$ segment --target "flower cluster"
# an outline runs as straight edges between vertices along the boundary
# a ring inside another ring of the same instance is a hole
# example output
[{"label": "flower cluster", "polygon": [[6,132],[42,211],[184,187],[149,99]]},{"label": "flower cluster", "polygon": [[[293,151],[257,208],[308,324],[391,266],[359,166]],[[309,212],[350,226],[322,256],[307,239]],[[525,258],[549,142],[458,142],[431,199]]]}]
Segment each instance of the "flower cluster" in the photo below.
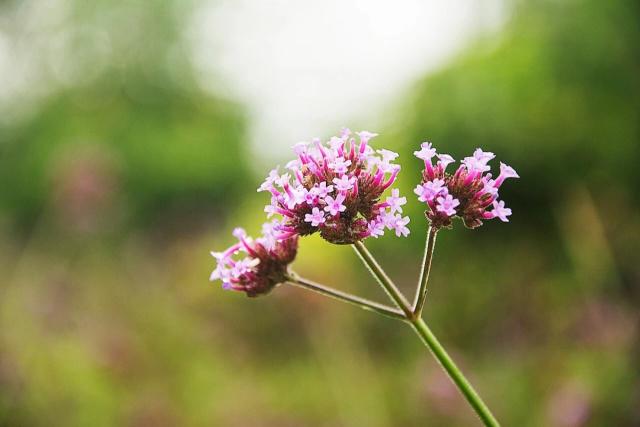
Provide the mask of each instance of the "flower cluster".
[{"label": "flower cluster", "polygon": [[[267,293],[278,284],[286,280],[288,266],[296,256],[299,237],[319,232],[324,239],[335,244],[352,244],[365,238],[382,236],[387,229],[394,231],[397,236],[408,236],[409,218],[401,216],[407,200],[395,189],[382,201],[383,193],[393,185],[401,167],[393,162],[399,155],[386,149],[374,150],[368,142],[377,135],[366,131],[358,132],[354,136],[346,129],[325,143],[316,138],[310,143],[298,143],[293,147],[298,158],[286,164],[286,171],[281,174],[279,168],[273,169],[258,190],[271,193],[271,203],[264,208],[269,216],[281,216],[263,225],[263,235],[253,241],[241,228],[233,231],[239,242],[220,253],[212,252],[218,265],[211,275],[211,280],[222,280],[224,288],[246,292],[249,297]],[[498,197],[498,191],[505,179],[519,177],[514,169],[501,163],[499,176],[493,180],[488,163],[495,154],[477,149],[471,157],[466,157],[453,175],[445,171],[454,160],[450,155],[437,153],[430,143],[425,143],[414,154],[425,162],[422,182],[414,190],[420,200],[429,206],[425,214],[434,228],[450,227],[453,217],[459,216],[468,228],[481,226],[483,220],[497,218],[507,222],[511,211]]]},{"label": "flower cluster", "polygon": [[[298,243],[297,235],[283,240],[277,240],[273,222],[263,224],[263,236],[254,240],[249,237],[243,229],[237,227],[233,233],[239,241],[223,252],[210,252],[217,261],[217,266],[211,275],[210,280],[221,280],[225,289],[247,292],[247,296],[253,297],[270,292],[276,285],[286,281],[287,267],[296,258]],[[245,255],[240,257],[240,253]]]},{"label": "flower cluster", "polygon": [[[437,154],[431,143],[426,142],[421,145],[421,150],[413,152],[415,156],[423,160],[425,165],[422,182],[414,190],[420,201],[427,203],[428,209],[425,214],[434,228],[450,227],[454,216],[460,217],[468,228],[475,228],[482,225],[482,220],[497,218],[508,223],[508,217],[511,213],[511,209],[505,207],[504,201],[498,201],[498,191],[505,179],[519,177],[515,170],[504,163],[500,163],[500,175],[493,180],[488,162],[496,156],[492,153],[476,149],[472,156],[464,158],[457,170],[452,175],[446,172],[447,166],[455,160],[448,154]],[[431,160],[437,158],[435,166]]]},{"label": "flower cluster", "polygon": [[295,236],[304,236],[319,232],[324,239],[334,244],[350,244],[371,236],[376,237],[383,235],[386,229],[394,230],[397,236],[407,236],[409,218],[401,216],[406,198],[400,197],[398,189],[393,189],[390,195],[382,202],[382,195],[394,182],[400,169],[399,165],[393,163],[399,154],[383,149],[375,151],[369,144],[369,140],[378,135],[366,131],[356,132],[357,138],[347,128],[338,136],[333,136],[326,144],[317,139],[309,143],[304,142],[296,144],[294,148],[297,158],[286,165],[287,172],[280,174],[279,168],[273,169],[257,191],[269,191],[272,197],[265,209],[269,216],[276,215],[282,216],[275,226],[279,240]]}]

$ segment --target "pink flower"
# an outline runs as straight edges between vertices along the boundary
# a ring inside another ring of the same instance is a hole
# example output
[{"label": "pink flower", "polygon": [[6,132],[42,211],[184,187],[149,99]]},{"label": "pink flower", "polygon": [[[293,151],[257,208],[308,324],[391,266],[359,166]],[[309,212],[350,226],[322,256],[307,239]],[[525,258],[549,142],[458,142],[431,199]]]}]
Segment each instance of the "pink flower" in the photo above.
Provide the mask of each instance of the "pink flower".
[{"label": "pink flower", "polygon": [[257,190],[258,192],[267,191],[273,186],[274,182],[276,182],[280,177],[278,172],[278,168],[274,168],[276,169],[271,170],[269,174],[265,180],[260,186]]},{"label": "pink flower", "polygon": [[452,216],[456,214],[455,208],[460,205],[459,200],[454,198],[451,194],[447,194],[447,195],[443,197],[439,197],[435,200],[437,200],[436,210],[443,213],[448,216]]},{"label": "pink flower", "polygon": [[269,204],[271,205],[266,205],[264,209],[264,212],[267,213],[267,218],[271,218],[274,214],[278,213],[278,207],[273,205],[274,204]]},{"label": "pink flower", "polygon": [[325,197],[325,201],[326,205],[324,208],[324,210],[334,216],[340,212],[344,212],[346,210],[346,206],[343,203],[346,197],[342,194],[338,194],[335,199],[330,196]]},{"label": "pink flower", "polygon": [[451,156],[447,154],[438,154],[437,156],[439,160],[438,164],[442,169],[444,171],[448,165],[454,162],[455,162],[454,158]]},{"label": "pink flower", "polygon": [[469,172],[477,172],[482,173],[486,172],[490,170],[490,166],[487,165],[486,162],[473,156],[471,157],[464,157],[463,163]]},{"label": "pink flower", "polygon": [[385,226],[384,222],[376,220],[372,221],[368,224],[368,230],[369,236],[376,238],[380,236],[384,235],[384,230]]},{"label": "pink flower", "polygon": [[382,160],[384,163],[388,163],[394,161],[399,155],[399,154],[389,150],[385,149],[381,149],[376,151],[382,156]]},{"label": "pink flower", "polygon": [[[235,229],[233,234],[239,241],[223,252],[212,252],[217,264],[211,275],[210,280],[221,280],[224,289],[246,292],[247,296],[252,297],[267,293],[278,284],[285,281],[288,266],[296,257],[298,241],[297,236],[279,241],[268,235],[273,232],[274,223],[267,223],[262,228],[267,234],[253,241],[242,228]],[[238,259],[244,252],[246,256]]]},{"label": "pink flower", "polygon": [[345,143],[344,139],[336,136],[332,136],[328,142],[328,144],[332,150],[336,151]]},{"label": "pink flower", "polygon": [[268,251],[272,251],[275,247],[277,242],[278,233],[277,229],[280,224],[278,220],[272,220],[274,221],[264,223],[262,226],[262,232],[263,236],[255,240],[264,246]]},{"label": "pink flower", "polygon": [[310,222],[313,227],[316,227],[325,222],[324,213],[318,207],[314,207],[311,214],[306,214],[305,217],[305,222]]},{"label": "pink flower", "polygon": [[399,170],[400,166],[392,163],[391,164],[389,160],[381,159],[377,159],[377,157],[374,161],[378,169],[384,173],[389,173],[389,172],[393,173],[397,170]]},{"label": "pink flower", "polygon": [[[279,175],[276,168],[261,188],[271,193],[272,201],[265,209],[269,216],[281,215],[281,222],[277,226],[278,239],[286,238],[296,235],[303,236],[319,232],[324,239],[330,242],[342,244],[356,242],[372,235],[377,237],[383,229],[378,226],[386,215],[400,211],[406,200],[395,189],[389,198],[384,199],[384,192],[393,185],[401,168],[392,162],[399,156],[390,150],[381,149],[376,151],[368,143],[376,134],[365,131],[353,135],[347,128],[326,142],[315,139],[310,143],[298,143],[293,147],[298,158],[287,163],[287,173]],[[318,211],[324,213],[322,223]],[[347,211],[350,215],[339,215]]]},{"label": "pink flower", "polygon": [[386,224],[389,229],[393,229],[398,237],[402,236],[406,237],[411,231],[405,226],[410,222],[410,218],[408,216],[403,218],[400,214],[393,215],[389,214],[386,218]]},{"label": "pink flower", "polygon": [[462,163],[463,163],[469,172],[480,173],[486,172],[490,170],[490,166],[486,164],[496,156],[490,152],[484,152],[479,148],[474,151],[474,155],[471,157],[465,157]]},{"label": "pink flower", "polygon": [[317,199],[317,195],[312,191],[308,190],[304,188],[300,191],[302,191],[304,202],[308,204],[309,205],[313,205],[316,199]]},{"label": "pink flower", "polygon": [[300,189],[293,189],[289,186],[286,186],[286,192],[284,198],[288,209],[294,209],[297,205],[302,204],[305,200],[305,192]]},{"label": "pink flower", "polygon": [[352,177],[347,176],[349,175],[344,175],[340,178],[334,178],[333,181],[338,191],[347,191],[351,190],[354,186],[357,180],[357,178],[352,176]]},{"label": "pink flower", "polygon": [[232,235],[237,238],[241,240],[247,236],[247,235],[246,231],[242,228],[241,227],[237,227],[232,231]]},{"label": "pink flower", "polygon": [[240,276],[248,272],[253,267],[259,263],[258,259],[245,258],[237,261],[231,270],[231,275],[236,276]]},{"label": "pink flower", "polygon": [[500,174],[497,179],[496,177],[495,183],[495,187],[498,188],[501,186],[505,179],[510,178],[519,178],[519,176],[515,170],[511,167],[501,162],[500,165]]},{"label": "pink flower", "polygon": [[276,178],[274,181],[277,185],[284,188],[285,187],[289,185],[290,178],[290,174],[288,173],[286,173]]},{"label": "pink flower", "polygon": [[293,147],[293,152],[299,156],[302,156],[308,152],[308,143],[306,142],[297,142]]},{"label": "pink flower", "polygon": [[311,192],[313,193],[320,198],[325,198],[329,193],[333,192],[333,186],[331,185],[327,186],[326,182],[323,181],[318,184],[312,188]]},{"label": "pink flower", "polygon": [[493,201],[492,205],[494,209],[490,213],[495,217],[499,218],[502,222],[509,222],[508,218],[512,213],[511,209],[505,207],[505,201]]},{"label": "pink flower", "polygon": [[479,161],[484,163],[485,164],[487,163],[494,158],[495,158],[495,154],[491,152],[484,152],[482,149],[478,148],[474,151],[474,158],[475,158]]},{"label": "pink flower", "polygon": [[422,185],[418,185],[413,192],[419,196],[419,201],[424,202],[428,202],[434,200],[437,195],[443,194],[447,194],[447,188],[443,185],[445,185],[445,181],[441,179],[436,179],[433,181],[428,181]]},{"label": "pink flower", "polygon": [[361,132],[356,132],[356,133],[359,137],[361,141],[366,143],[367,142],[371,139],[377,136],[379,134],[366,131],[359,131]]},{"label": "pink flower", "polygon": [[[446,172],[447,166],[455,161],[448,154],[436,154],[431,144],[425,145],[423,142],[421,152],[415,152],[421,158],[426,157],[424,170],[422,176],[422,181],[414,190],[419,200],[428,204],[425,213],[432,227],[439,228],[450,227],[454,216],[461,218],[467,228],[474,228],[480,226],[485,219],[499,218],[505,221],[511,211],[495,202],[498,196],[499,188],[505,179],[519,177],[514,169],[501,162],[500,167],[500,175],[495,180],[491,179],[490,167],[488,163],[495,158],[494,152],[486,152],[479,148],[475,150],[472,156],[465,157],[455,172],[451,174]],[[435,166],[431,163],[430,157],[435,156],[439,159]]]},{"label": "pink flower", "polygon": [[329,168],[333,169],[332,170],[338,174],[343,174],[347,172],[348,168],[351,164],[352,162],[341,157],[337,157],[337,158],[333,160],[334,161],[328,163]]},{"label": "pink flower", "polygon": [[495,180],[489,179],[485,181],[484,180],[482,192],[488,194],[489,194],[494,197],[498,195],[498,188],[495,184]]},{"label": "pink flower", "polygon": [[430,161],[436,154],[436,149],[432,148],[432,144],[428,142],[423,142],[421,145],[421,149],[418,151],[414,151],[414,155],[419,158],[426,161]]},{"label": "pink flower", "polygon": [[402,214],[403,210],[401,206],[406,204],[407,200],[406,197],[399,197],[399,189],[393,189],[391,196],[387,197],[386,202],[389,208],[391,213],[400,212]]}]

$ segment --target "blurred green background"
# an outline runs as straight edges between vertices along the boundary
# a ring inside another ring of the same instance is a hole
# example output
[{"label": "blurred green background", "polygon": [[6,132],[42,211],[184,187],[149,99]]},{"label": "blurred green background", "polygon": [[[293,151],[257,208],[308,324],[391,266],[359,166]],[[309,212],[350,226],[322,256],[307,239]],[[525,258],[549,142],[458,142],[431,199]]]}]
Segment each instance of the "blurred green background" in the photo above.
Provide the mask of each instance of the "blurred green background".
[{"label": "blurred green background", "polygon": [[[287,287],[278,288],[269,298],[248,299],[207,282],[213,261],[207,252],[230,244],[232,227],[242,225],[255,234],[263,218],[264,195],[254,192],[268,166],[256,168],[248,137],[252,117],[239,101],[203,90],[197,81],[184,36],[195,1],[64,1],[64,15],[55,28],[31,25],[34,14],[47,16],[60,8],[11,0],[0,2],[2,42],[31,57],[38,83],[26,96],[4,96],[0,121],[0,404],[0,426],[465,426],[479,423],[409,327]],[[411,190],[419,179],[420,162],[410,155],[420,141],[431,139],[440,150],[460,159],[479,145],[518,170],[522,179],[506,183],[502,196],[515,213],[508,225],[492,221],[474,232],[459,226],[439,235],[425,317],[505,426],[640,426],[640,354],[639,350],[640,256],[640,3],[630,0],[510,1],[508,21],[498,33],[481,35],[445,66],[417,81],[386,110],[387,121],[374,145],[400,151],[403,169],[399,182],[408,199],[412,234],[405,240],[389,236],[367,244],[408,294],[416,282],[426,224]],[[314,237],[303,240],[295,270],[307,277],[383,301],[383,296],[347,247],[332,247]]]}]

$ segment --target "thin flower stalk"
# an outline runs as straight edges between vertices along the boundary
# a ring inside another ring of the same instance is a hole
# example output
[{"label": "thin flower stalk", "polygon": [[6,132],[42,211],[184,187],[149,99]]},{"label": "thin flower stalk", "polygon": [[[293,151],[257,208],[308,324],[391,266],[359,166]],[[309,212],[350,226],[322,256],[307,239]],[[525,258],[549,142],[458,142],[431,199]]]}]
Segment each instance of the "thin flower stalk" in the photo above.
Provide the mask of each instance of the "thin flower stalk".
[{"label": "thin flower stalk", "polygon": [[324,295],[334,299],[354,305],[366,310],[375,312],[394,319],[401,320],[405,320],[405,316],[401,311],[376,302],[347,293],[312,281],[301,277],[291,272],[286,277],[286,283]]},{"label": "thin flower stalk", "polygon": [[429,277],[434,251],[437,234],[437,229],[433,227],[430,227],[427,236],[425,247],[417,292],[413,307],[413,312],[416,317],[420,317],[423,310],[426,299],[427,285]]},{"label": "thin flower stalk", "polygon": [[401,309],[407,319],[411,319],[413,317],[413,313],[407,300],[377,262],[375,259],[362,242],[355,242],[353,246],[357,254],[371,273],[394,303]]},{"label": "thin flower stalk", "polygon": [[499,423],[490,410],[458,367],[448,354],[444,348],[422,318],[417,318],[411,321],[412,326],[421,339],[441,365],[451,379],[456,385],[467,401],[472,407],[485,426],[492,427],[500,427]]}]

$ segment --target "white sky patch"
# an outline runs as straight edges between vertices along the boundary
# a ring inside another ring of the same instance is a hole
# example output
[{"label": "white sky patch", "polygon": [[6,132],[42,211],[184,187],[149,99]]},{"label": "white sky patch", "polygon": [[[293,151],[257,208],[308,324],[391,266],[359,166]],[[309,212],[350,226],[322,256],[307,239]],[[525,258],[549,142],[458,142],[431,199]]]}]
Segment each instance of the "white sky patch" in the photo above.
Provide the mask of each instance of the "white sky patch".
[{"label": "white sky patch", "polygon": [[423,74],[440,66],[479,33],[500,27],[505,15],[503,0],[400,0],[396,1],[352,0],[299,0],[295,1],[215,0],[196,12],[190,37],[194,47],[194,60],[203,85],[218,94],[223,86],[224,94],[241,100],[249,106],[251,115],[251,140],[258,156],[276,158],[296,142],[338,132],[341,126],[355,123],[372,123],[370,131],[380,131],[381,124],[373,121],[410,83]]}]

